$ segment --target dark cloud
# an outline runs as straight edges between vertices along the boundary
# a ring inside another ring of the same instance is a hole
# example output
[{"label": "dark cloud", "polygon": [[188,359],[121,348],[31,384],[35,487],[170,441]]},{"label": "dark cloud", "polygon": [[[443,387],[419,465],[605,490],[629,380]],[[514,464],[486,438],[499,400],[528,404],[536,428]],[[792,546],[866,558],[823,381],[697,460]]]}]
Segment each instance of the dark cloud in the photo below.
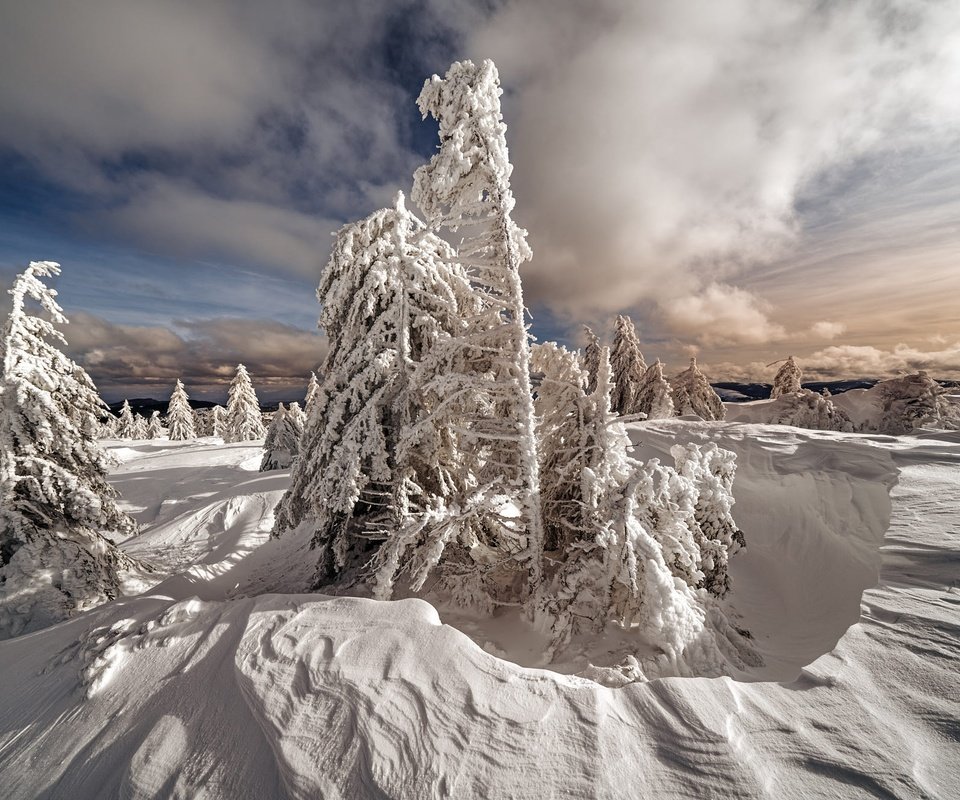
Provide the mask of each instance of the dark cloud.
[{"label": "dark cloud", "polygon": [[65,331],[69,344],[68,351],[91,375],[108,399],[137,396],[168,397],[176,378],[182,378],[192,396],[222,401],[238,363],[245,363],[262,399],[298,397],[303,391],[310,372],[318,367],[325,353],[325,342],[322,335],[267,320],[225,319],[180,322],[177,326],[180,332],[152,326],[119,325],[85,313],[74,313]]}]

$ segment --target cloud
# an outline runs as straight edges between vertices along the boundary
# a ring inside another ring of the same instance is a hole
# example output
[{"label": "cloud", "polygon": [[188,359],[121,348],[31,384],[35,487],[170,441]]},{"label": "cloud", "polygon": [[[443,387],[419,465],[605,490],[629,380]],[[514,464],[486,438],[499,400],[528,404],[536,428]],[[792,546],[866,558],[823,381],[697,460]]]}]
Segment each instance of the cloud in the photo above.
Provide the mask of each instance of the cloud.
[{"label": "cloud", "polygon": [[810,327],[812,335],[818,338],[831,340],[835,339],[845,333],[847,329],[846,325],[842,323],[827,321],[819,321]]},{"label": "cloud", "polygon": [[748,292],[738,288],[714,282],[699,294],[677,298],[664,307],[668,323],[676,333],[706,344],[768,343],[786,338],[786,331],[782,326],[770,320],[768,316],[770,309],[763,301]]},{"label": "cloud", "polygon": [[899,344],[890,349],[883,349],[872,346],[841,345],[828,347],[800,360],[801,366],[810,377],[833,378],[882,377],[924,370],[939,378],[960,378],[960,340],[939,350],[926,351],[904,344]]},{"label": "cloud", "polygon": [[613,311],[650,298],[668,303],[716,281],[726,281],[790,251],[802,233],[797,200],[841,189],[835,182],[865,157],[891,156],[949,141],[960,129],[960,49],[950,44],[960,31],[960,7],[951,3],[887,2],[809,3],[691,0],[667,3],[611,0],[588,4],[550,0],[508,2],[470,41],[473,55],[494,57],[509,88],[506,106],[519,222],[530,229],[535,258],[527,270],[528,296],[583,316],[591,307]]},{"label": "cloud", "polygon": [[262,398],[295,397],[304,390],[310,371],[317,368],[325,353],[325,341],[319,333],[302,330],[273,321],[230,318],[179,322],[181,333],[155,326],[119,325],[81,311],[71,315],[71,322],[64,330],[69,343],[68,353],[89,372],[96,383],[111,389],[103,393],[109,398],[140,396],[167,397],[177,377],[183,379],[192,396],[222,400],[237,363],[245,363]]},{"label": "cloud", "polygon": [[339,227],[335,220],[325,219],[265,203],[217,197],[202,193],[189,186],[161,179],[142,182],[140,189],[119,207],[87,216],[78,223],[89,228],[111,228],[121,237],[183,257],[204,258],[226,258],[235,263],[273,266],[276,270],[317,278],[330,249],[331,231]]}]

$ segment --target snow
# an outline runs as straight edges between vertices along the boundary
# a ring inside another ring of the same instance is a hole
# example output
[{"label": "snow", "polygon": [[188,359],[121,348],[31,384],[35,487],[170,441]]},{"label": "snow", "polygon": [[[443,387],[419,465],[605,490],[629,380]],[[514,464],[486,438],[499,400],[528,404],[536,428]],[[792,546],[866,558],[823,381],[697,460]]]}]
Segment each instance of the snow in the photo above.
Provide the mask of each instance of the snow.
[{"label": "snow", "polygon": [[161,567],[152,585],[54,627],[0,643],[0,768],[6,796],[271,798],[276,797],[925,797],[952,798],[960,770],[960,705],[956,674],[960,650],[960,518],[960,433],[926,432],[899,438],[801,430],[784,426],[670,420],[645,422],[630,429],[639,457],[664,456],[676,442],[712,442],[738,453],[734,514],[748,545],[731,563],[732,587],[729,598],[765,661],[730,678],[665,678],[613,689],[577,675],[530,667],[537,648],[510,619],[464,633],[449,625],[457,619],[419,599],[390,601],[260,592],[294,578],[269,571],[285,541],[268,540],[273,508],[290,479],[287,471],[258,472],[260,441],[224,445],[217,440],[110,444],[120,463],[111,478],[144,531],[121,547]]}]

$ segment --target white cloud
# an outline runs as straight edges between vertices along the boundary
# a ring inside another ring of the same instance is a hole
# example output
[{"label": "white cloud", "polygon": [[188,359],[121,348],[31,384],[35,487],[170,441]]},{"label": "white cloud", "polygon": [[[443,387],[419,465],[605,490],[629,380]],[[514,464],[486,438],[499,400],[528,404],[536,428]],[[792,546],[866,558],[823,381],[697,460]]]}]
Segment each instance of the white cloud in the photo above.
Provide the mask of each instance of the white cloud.
[{"label": "white cloud", "polygon": [[680,335],[695,339],[703,344],[767,343],[784,339],[787,333],[782,326],[770,320],[768,316],[770,309],[762,300],[744,290],[727,285],[714,283],[698,294],[678,298],[665,305],[666,318],[670,328]]},{"label": "white cloud", "polygon": [[845,333],[847,329],[845,324],[836,322],[826,321],[817,321],[811,328],[811,333],[818,338],[830,340],[835,339]]},{"label": "white cloud", "polygon": [[883,349],[871,346],[860,346],[848,345],[828,347],[799,360],[808,375],[826,378],[881,377],[924,370],[939,378],[960,378],[960,341],[937,350],[921,350],[906,344],[899,344],[890,349]]},{"label": "white cloud", "polygon": [[861,159],[945,141],[960,130],[960,48],[949,44],[960,33],[960,5],[896,0],[889,2],[812,3],[693,0],[606,0],[591,4],[553,0],[510,2],[473,36],[471,50],[475,57],[494,57],[509,88],[506,105],[519,222],[530,229],[536,257],[527,269],[529,297],[583,315],[592,307],[612,311],[648,299],[669,301],[717,280],[729,282],[746,268],[785,253],[797,231],[796,200],[804,190],[837,191],[834,179]]}]

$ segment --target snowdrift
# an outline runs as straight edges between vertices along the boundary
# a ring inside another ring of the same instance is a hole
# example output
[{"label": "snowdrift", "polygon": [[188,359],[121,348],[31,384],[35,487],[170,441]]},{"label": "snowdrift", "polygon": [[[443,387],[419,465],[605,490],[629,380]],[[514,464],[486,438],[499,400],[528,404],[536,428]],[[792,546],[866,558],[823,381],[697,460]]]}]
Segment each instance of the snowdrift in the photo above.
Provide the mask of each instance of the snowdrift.
[{"label": "snowdrift", "polygon": [[523,667],[487,652],[418,599],[388,602],[313,595],[247,595],[261,583],[275,543],[264,545],[286,472],[259,474],[257,443],[228,446],[178,443],[138,447],[113,477],[129,497],[147,531],[128,549],[166,565],[163,582],[50,629],[0,643],[0,775],[8,797],[407,798],[444,797],[951,797],[960,767],[956,670],[960,656],[957,585],[960,436],[945,434],[896,440],[745,425],[675,421],[640,425],[632,433],[642,456],[663,453],[677,439],[719,442],[739,453],[735,514],[749,545],[734,565],[732,598],[765,655],[765,667],[742,679],[669,678],[612,689],[581,677]]}]

